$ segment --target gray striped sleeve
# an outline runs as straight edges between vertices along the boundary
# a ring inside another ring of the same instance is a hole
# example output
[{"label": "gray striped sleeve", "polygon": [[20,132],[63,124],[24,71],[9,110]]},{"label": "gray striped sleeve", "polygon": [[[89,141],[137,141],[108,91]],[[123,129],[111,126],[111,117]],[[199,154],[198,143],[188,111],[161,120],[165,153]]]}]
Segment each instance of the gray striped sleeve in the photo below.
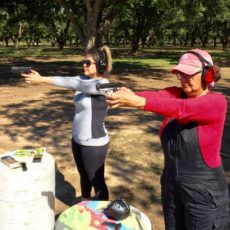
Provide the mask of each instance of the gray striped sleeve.
[{"label": "gray striped sleeve", "polygon": [[57,76],[52,78],[52,84],[56,86],[72,89],[83,93],[95,95],[103,95],[103,92],[99,91],[96,89],[96,85],[99,83],[106,83],[110,82],[106,79],[90,79],[84,76],[65,77],[61,77]]}]

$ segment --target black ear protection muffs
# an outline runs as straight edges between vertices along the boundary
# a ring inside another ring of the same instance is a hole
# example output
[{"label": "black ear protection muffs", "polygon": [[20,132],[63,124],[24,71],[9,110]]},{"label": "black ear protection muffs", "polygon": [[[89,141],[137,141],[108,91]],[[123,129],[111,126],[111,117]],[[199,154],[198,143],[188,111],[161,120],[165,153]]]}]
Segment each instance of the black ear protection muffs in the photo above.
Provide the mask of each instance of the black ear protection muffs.
[{"label": "black ear protection muffs", "polygon": [[105,72],[106,68],[106,56],[104,52],[100,49],[98,49],[98,53],[99,57],[97,63],[96,61],[96,66],[98,73],[103,74]]},{"label": "black ear protection muffs", "polygon": [[220,68],[214,65],[213,65],[201,55],[198,53],[194,51],[189,51],[185,53],[190,53],[196,56],[201,62],[203,67],[201,81],[202,79],[202,83],[205,83],[207,85],[213,82],[213,81],[216,82],[220,79],[221,75],[219,69]]}]

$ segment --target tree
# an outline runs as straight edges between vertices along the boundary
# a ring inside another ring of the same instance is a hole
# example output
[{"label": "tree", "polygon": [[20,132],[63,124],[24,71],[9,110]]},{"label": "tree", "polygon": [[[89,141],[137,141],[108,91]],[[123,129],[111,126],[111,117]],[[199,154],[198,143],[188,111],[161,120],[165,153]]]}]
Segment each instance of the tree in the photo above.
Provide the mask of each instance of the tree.
[{"label": "tree", "polygon": [[[86,49],[90,48],[95,45],[97,46],[101,45],[103,32],[106,27],[111,24],[112,20],[114,19],[119,8],[127,0],[117,0],[115,5],[113,0],[88,0],[82,1],[72,0],[66,1],[68,0],[57,0],[62,5],[65,10],[68,17],[72,25],[74,30],[79,37],[82,45]],[[103,9],[108,9],[104,11]]]},{"label": "tree", "polygon": [[94,1],[86,0],[85,4],[74,1],[60,0],[58,0],[65,10],[69,19],[70,20],[75,31],[78,35],[82,44],[85,49],[87,49],[93,46],[94,46],[97,34],[98,23],[98,19],[102,9],[102,0],[98,0]]},{"label": "tree", "polygon": [[11,39],[13,41],[15,49],[16,48],[18,48],[25,28],[26,23],[25,22],[25,17],[27,9],[23,1],[10,1],[2,0],[1,4],[1,8],[5,10],[7,16],[6,19],[5,23],[2,29],[3,29],[3,33],[5,34],[5,40]]},{"label": "tree", "polygon": [[213,27],[213,32],[214,30],[216,36],[216,33],[221,42],[223,50],[227,50],[228,48],[229,43],[230,39],[230,4],[229,0],[219,0],[216,4],[214,18],[215,16],[215,21]]},{"label": "tree", "polygon": [[162,0],[155,1],[149,0],[128,0],[123,9],[119,13],[119,15],[116,20],[116,24],[114,27],[116,31],[123,30],[124,37],[130,42],[131,46],[131,52],[134,53],[139,49],[140,43],[144,47],[147,42],[155,42],[156,39],[162,43],[164,38],[165,29],[165,25],[163,22],[164,17],[169,14],[167,13],[170,8],[168,1]]}]

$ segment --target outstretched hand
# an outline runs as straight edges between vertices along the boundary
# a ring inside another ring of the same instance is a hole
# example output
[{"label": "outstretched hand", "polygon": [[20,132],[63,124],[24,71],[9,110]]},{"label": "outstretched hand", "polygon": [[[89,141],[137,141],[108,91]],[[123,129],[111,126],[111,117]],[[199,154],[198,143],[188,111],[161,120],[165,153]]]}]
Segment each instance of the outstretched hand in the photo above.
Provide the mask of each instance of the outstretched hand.
[{"label": "outstretched hand", "polygon": [[118,90],[112,94],[108,93],[105,94],[107,104],[112,108],[116,108],[125,106],[130,107],[138,108],[140,109],[144,108],[146,102],[144,97],[139,96],[129,89],[125,87],[121,87],[123,88],[118,88]]},{"label": "outstretched hand", "polygon": [[38,84],[43,82],[43,77],[37,72],[33,70],[30,70],[32,71],[28,74],[21,74],[21,78],[22,77],[24,78],[26,83],[29,84]]}]

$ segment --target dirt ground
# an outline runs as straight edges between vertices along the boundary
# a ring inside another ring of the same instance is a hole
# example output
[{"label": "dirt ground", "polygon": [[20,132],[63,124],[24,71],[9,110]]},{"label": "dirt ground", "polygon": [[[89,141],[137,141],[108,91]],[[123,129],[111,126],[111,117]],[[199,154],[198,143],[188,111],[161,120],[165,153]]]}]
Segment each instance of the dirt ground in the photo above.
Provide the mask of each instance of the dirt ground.
[{"label": "dirt ground", "polygon": [[[0,132],[1,138],[0,153],[11,151],[17,149],[38,147],[45,146],[47,150],[55,159],[57,168],[56,177],[56,188],[55,211],[57,215],[70,206],[77,202],[80,195],[79,177],[72,157],[70,144],[71,130],[71,124],[74,111],[74,107],[72,101],[73,92],[47,85],[28,86],[22,83],[19,78],[6,78],[11,61],[7,60],[1,66],[1,81],[0,90],[1,94],[0,103]],[[110,193],[110,200],[120,197],[125,197],[131,205],[138,208],[142,211],[150,218],[154,230],[164,230],[164,224],[160,200],[160,185],[159,181],[162,168],[163,157],[157,133],[161,120],[150,113],[127,109],[120,109],[116,110],[109,110],[106,122],[111,141],[109,153],[106,162],[106,178]],[[130,74],[119,79],[116,75],[111,75],[111,81],[120,81],[125,85],[130,84],[134,90],[149,89],[157,89],[172,85],[177,84],[176,79],[171,75],[165,74],[164,78],[160,77],[157,73],[150,73],[140,77],[134,74]],[[224,155],[223,159],[229,184],[230,184],[230,153],[229,149],[230,133],[230,125],[229,108],[226,122],[222,150]],[[216,90],[225,94],[229,104],[230,94],[230,68],[223,68],[223,75],[222,79],[217,86]],[[137,150],[140,145],[141,151]]]}]

